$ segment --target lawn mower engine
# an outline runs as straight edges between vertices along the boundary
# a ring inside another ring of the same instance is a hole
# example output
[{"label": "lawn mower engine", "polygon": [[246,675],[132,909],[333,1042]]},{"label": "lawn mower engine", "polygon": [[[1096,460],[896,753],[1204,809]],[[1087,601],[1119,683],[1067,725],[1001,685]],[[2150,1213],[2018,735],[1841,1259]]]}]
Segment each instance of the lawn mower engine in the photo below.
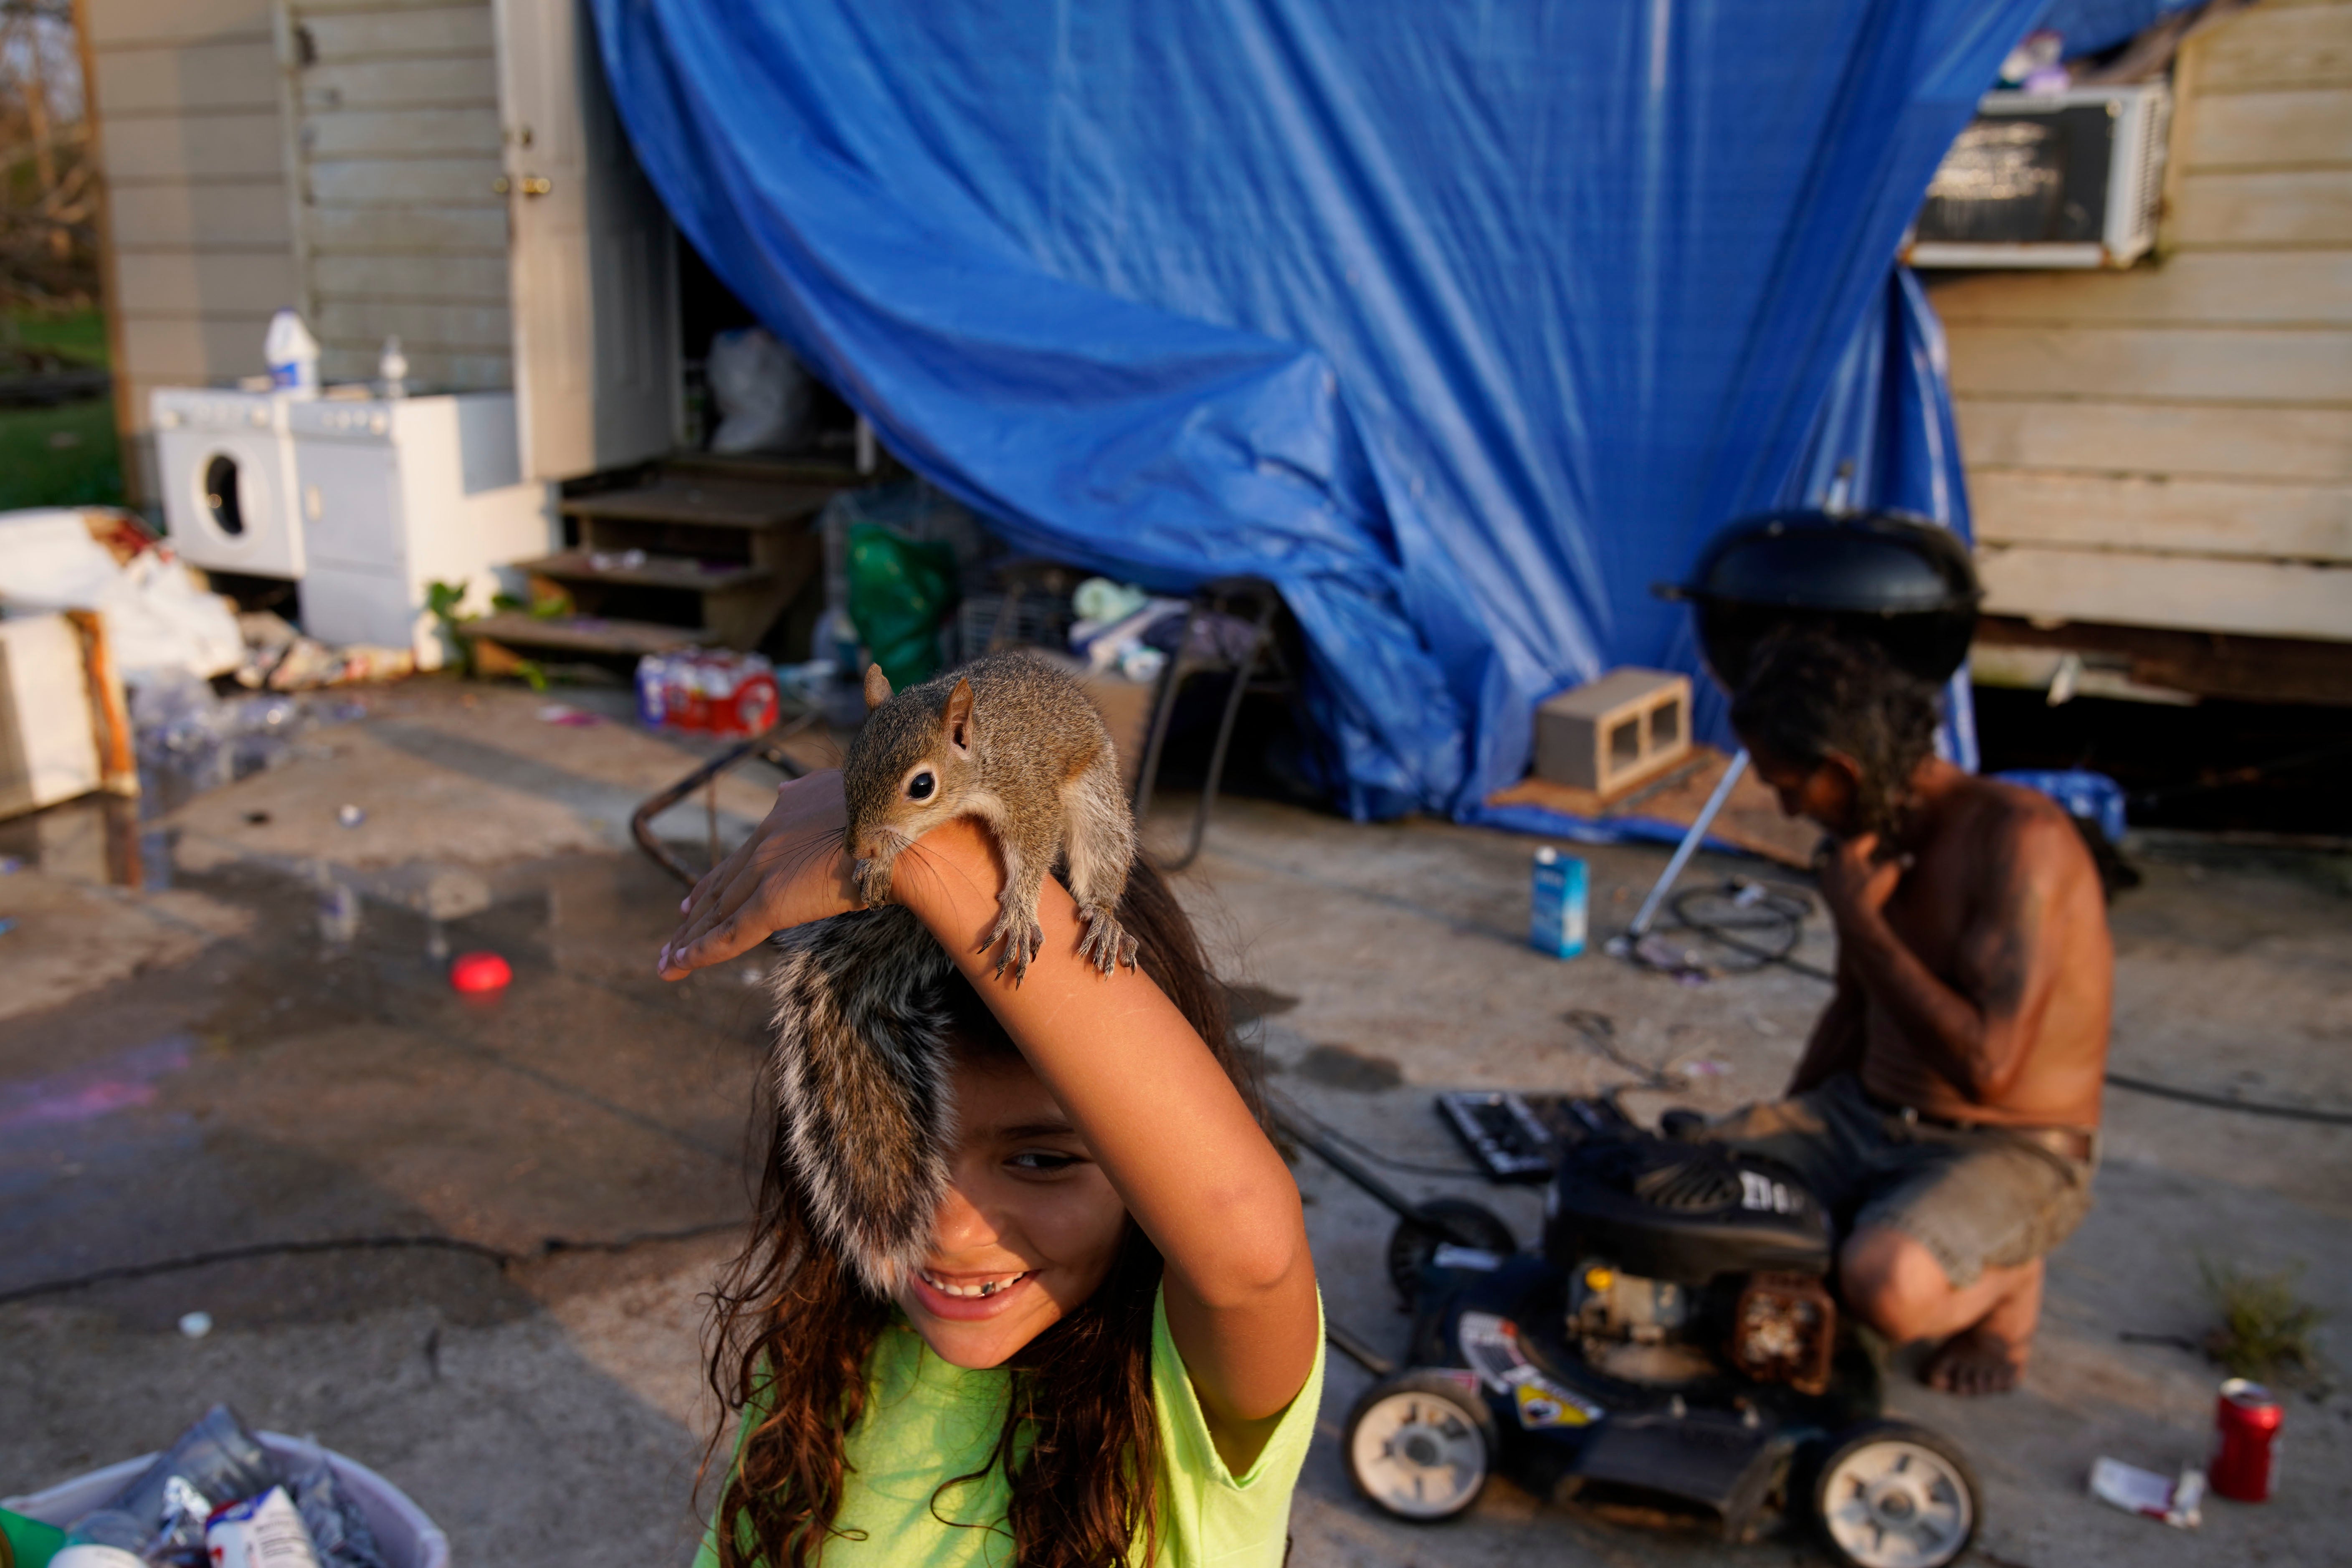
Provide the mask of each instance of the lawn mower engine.
[{"label": "lawn mower engine", "polygon": [[1812,1194],[1771,1163],[1711,1143],[1659,1136],[1618,1121],[1564,1148],[1547,1202],[1544,1252],[1567,1280],[1566,1331],[1591,1367],[1606,1376],[1644,1385],[1680,1385],[1734,1373],[1759,1384],[1782,1384],[1811,1395],[1827,1388],[1835,1345],[1838,1316],[1825,1280],[1832,1259],[1828,1218]]},{"label": "lawn mower engine", "polygon": [[1964,1456],[1937,1433],[1884,1415],[1878,1363],[1853,1333],[1843,1334],[1830,1284],[1834,1258],[1831,1220],[1811,1191],[1773,1162],[1707,1141],[1696,1113],[1668,1111],[1658,1132],[1633,1125],[1609,1098],[1547,1100],[1540,1111],[1518,1095],[1464,1095],[1440,1103],[1473,1153],[1499,1180],[1548,1179],[1542,1247],[1518,1252],[1501,1217],[1458,1197],[1412,1205],[1397,1194],[1390,1273],[1416,1316],[1409,1364],[1386,1373],[1354,1403],[1342,1440],[1348,1470],[1364,1497],[1400,1518],[1433,1521],[1467,1510],[1497,1468],[1534,1495],[1634,1521],[1700,1524],[1738,1543],[1810,1519],[1837,1558],[1853,1568],[1947,1568],[1967,1551],[1980,1516],[1977,1487]]}]

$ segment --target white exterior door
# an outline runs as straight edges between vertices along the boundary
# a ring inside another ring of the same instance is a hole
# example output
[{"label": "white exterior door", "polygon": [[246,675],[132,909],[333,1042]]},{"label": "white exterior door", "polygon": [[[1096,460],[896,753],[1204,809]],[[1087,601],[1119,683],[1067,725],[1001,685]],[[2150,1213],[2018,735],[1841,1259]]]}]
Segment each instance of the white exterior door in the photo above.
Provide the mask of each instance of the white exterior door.
[{"label": "white exterior door", "polygon": [[613,110],[584,0],[495,0],[506,186],[511,217],[510,266],[516,388],[523,473],[529,479],[559,479],[646,459],[673,448],[679,401],[673,239],[667,215],[638,166]]}]

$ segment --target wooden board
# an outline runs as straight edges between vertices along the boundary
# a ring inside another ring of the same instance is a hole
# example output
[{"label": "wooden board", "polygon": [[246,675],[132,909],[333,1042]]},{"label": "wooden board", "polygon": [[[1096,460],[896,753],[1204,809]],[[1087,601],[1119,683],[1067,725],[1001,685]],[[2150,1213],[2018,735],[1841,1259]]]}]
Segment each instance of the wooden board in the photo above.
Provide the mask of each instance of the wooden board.
[{"label": "wooden board", "polygon": [[2080,324],[2273,323],[2352,324],[2352,253],[2320,250],[2230,254],[2190,252],[2175,256],[2159,266],[2141,266],[2122,273],[1979,273],[1931,287],[1932,303],[1948,327],[1981,322]]},{"label": "wooden board", "polygon": [[1979,571],[1987,591],[1986,613],[2029,619],[2048,618],[2342,641],[2352,640],[2352,567],[2224,560],[2199,556],[1995,546],[1978,551]]},{"label": "wooden board", "polygon": [[2288,9],[2263,4],[2229,19],[2200,40],[2200,89],[2210,92],[2320,85],[2352,85],[2352,6],[2333,5]]},{"label": "wooden board", "polygon": [[638,567],[598,566],[588,551],[571,551],[513,563],[513,569],[565,582],[585,582],[704,592],[714,592],[767,582],[774,577],[774,571],[762,566],[741,564],[710,566],[690,558],[650,556]]},{"label": "wooden board", "polygon": [[463,624],[459,633],[469,639],[484,639],[508,647],[592,654],[635,656],[705,645],[712,640],[704,630],[585,616],[541,620],[519,611],[499,613]]},{"label": "wooden board", "polygon": [[1948,335],[1951,387],[1958,395],[2159,398],[2284,403],[2352,401],[2352,329],[2055,326],[1978,325]]},{"label": "wooden board", "polygon": [[422,205],[395,208],[314,205],[306,216],[313,259],[348,254],[469,254],[503,259],[506,254],[507,221],[504,201],[485,188],[477,205]]},{"label": "wooden board", "polygon": [[222,41],[230,37],[257,37],[268,47],[272,28],[271,0],[87,0],[81,10],[92,50],[101,52],[119,45],[168,41]]},{"label": "wooden board", "polygon": [[460,205],[472,202],[497,199],[493,185],[502,172],[499,159],[492,154],[442,156],[403,161],[340,162],[311,165],[307,175],[310,200],[323,205],[404,208],[412,205]]},{"label": "wooden board", "polygon": [[504,306],[508,297],[509,278],[505,256],[426,255],[314,255],[311,266],[312,287],[320,298]]},{"label": "wooden board", "polygon": [[2005,400],[1955,398],[1964,452],[1973,464],[2027,468],[2326,481],[2352,480],[2352,408],[2256,408],[2218,405]]},{"label": "wooden board", "polygon": [[486,55],[480,58],[400,58],[316,64],[301,71],[300,94],[305,109],[389,109],[435,107],[497,107],[496,60]]},{"label": "wooden board", "polygon": [[2182,247],[2242,247],[2250,246],[2324,244],[2352,247],[2352,167],[2267,171],[2219,171],[2184,174],[2177,185],[2166,231],[2168,243]]},{"label": "wooden board", "polygon": [[[225,253],[120,251],[117,260],[119,285],[123,300],[145,311],[197,313],[222,310],[268,315],[295,296],[297,279],[290,251],[263,249]],[[253,348],[255,369],[262,368],[258,339]]]},{"label": "wooden board", "polygon": [[485,2],[422,8],[404,7],[362,12],[316,10],[298,5],[296,8],[320,63],[449,55],[492,58],[495,44],[490,5]]},{"label": "wooden board", "polygon": [[95,59],[98,99],[109,125],[119,115],[236,110],[274,110],[279,100],[280,79],[274,50],[267,36],[255,39],[120,47],[97,52]]},{"label": "wooden board", "polygon": [[2218,481],[2102,474],[2075,474],[1978,467],[1968,475],[1976,539],[1990,544],[2019,543],[2352,563],[2352,487],[2240,480]]},{"label": "wooden board", "polygon": [[[1591,793],[1530,777],[1487,797],[1490,805],[1528,805],[1590,820],[1637,816],[1686,827],[1695,821],[1723,775],[1728,758],[1716,748],[1694,748],[1701,760],[1696,767],[1673,777],[1664,787],[1612,809]],[[1711,830],[1713,837],[1748,852],[1793,868],[1807,868],[1822,831],[1815,826],[1782,816],[1776,795],[1749,770],[1744,773]]]},{"label": "wooden board", "polygon": [[772,528],[811,518],[835,492],[828,488],[786,485],[761,486],[708,483],[668,482],[563,498],[558,509],[566,515],[583,518],[750,529]]},{"label": "wooden board", "polygon": [[360,339],[380,343],[384,335],[397,333],[405,343],[429,348],[484,350],[501,353],[510,352],[511,330],[508,310],[502,306],[412,304],[396,302],[330,300],[321,304],[315,327],[321,338]]},{"label": "wooden board", "polygon": [[215,242],[283,249],[290,246],[290,213],[284,184],[275,178],[248,184],[208,184],[198,188],[180,183],[118,185],[110,193],[112,236],[117,252],[144,249],[187,249]]},{"label": "wooden board", "polygon": [[107,175],[110,183],[251,178],[283,181],[283,138],[278,112],[275,109],[184,117],[169,114],[106,116],[104,131]]},{"label": "wooden board", "polygon": [[401,159],[451,153],[499,157],[502,132],[495,106],[440,106],[426,108],[305,110],[305,138],[313,165],[348,159]]},{"label": "wooden board", "polygon": [[2352,162],[2352,94],[2335,88],[2200,95],[2186,130],[2186,141],[2174,149],[2189,171],[2235,165],[2269,166]]}]

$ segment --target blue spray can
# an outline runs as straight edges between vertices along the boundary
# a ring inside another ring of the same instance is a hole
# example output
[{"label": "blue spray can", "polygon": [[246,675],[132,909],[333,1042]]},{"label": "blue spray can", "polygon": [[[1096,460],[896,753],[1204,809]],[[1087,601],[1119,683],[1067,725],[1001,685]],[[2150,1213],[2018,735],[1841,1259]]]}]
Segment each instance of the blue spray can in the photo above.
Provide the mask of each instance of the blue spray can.
[{"label": "blue spray can", "polygon": [[1584,951],[1587,934],[1588,898],[1587,865],[1581,859],[1562,856],[1549,846],[1538,849],[1534,856],[1529,942],[1536,950],[1561,959],[1575,958]]}]

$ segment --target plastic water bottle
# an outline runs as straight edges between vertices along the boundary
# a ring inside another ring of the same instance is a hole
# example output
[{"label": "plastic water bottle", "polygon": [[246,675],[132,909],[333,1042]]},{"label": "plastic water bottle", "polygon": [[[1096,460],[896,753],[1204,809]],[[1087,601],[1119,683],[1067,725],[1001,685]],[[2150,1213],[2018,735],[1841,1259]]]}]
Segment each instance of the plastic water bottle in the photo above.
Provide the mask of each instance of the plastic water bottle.
[{"label": "plastic water bottle", "polygon": [[379,360],[378,377],[383,385],[383,395],[388,399],[404,398],[407,395],[406,383],[410,368],[398,334],[386,335]]},{"label": "plastic water bottle", "polygon": [[289,308],[278,310],[272,318],[265,341],[264,353],[274,386],[299,396],[316,396],[320,389],[320,346],[298,311]]},{"label": "plastic water bottle", "polygon": [[1582,859],[1562,856],[1549,845],[1537,850],[1534,857],[1529,942],[1538,951],[1564,960],[1580,955],[1586,945],[1588,917],[1588,871]]}]

